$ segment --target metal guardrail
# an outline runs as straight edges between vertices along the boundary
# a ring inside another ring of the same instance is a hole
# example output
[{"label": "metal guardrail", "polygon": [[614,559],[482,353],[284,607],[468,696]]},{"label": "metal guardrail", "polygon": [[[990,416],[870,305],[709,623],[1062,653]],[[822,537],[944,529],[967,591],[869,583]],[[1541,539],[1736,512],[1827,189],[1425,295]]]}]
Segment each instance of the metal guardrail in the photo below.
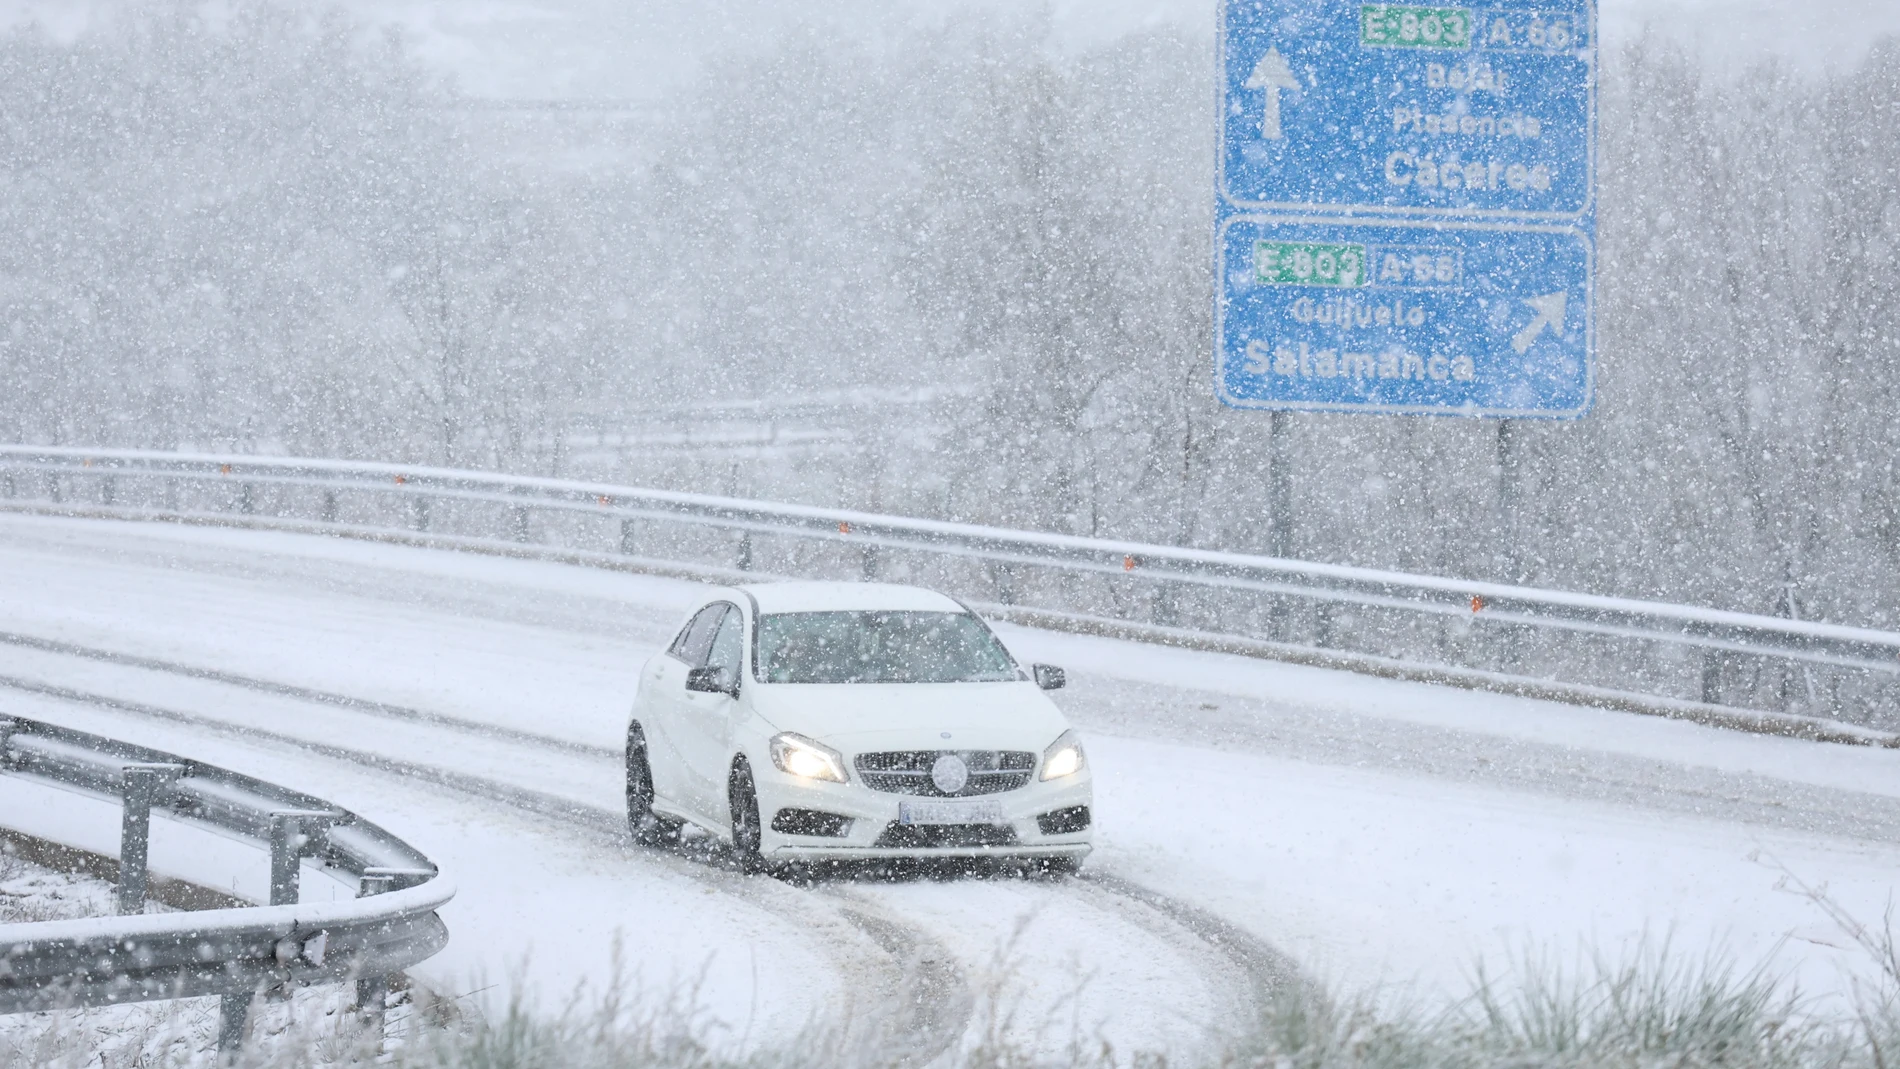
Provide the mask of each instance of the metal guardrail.
[{"label": "metal guardrail", "polygon": [[1194,645],[1194,635],[1239,640],[1219,647],[1393,675],[1610,705],[1650,702],[1669,715],[1727,708],[1846,721],[1846,725],[1804,726],[1791,717],[1762,721],[1769,729],[1888,743],[1893,738],[1852,729],[1900,730],[1900,633],[1637,600],[1291,560],[583,482],[381,463],[0,445],[0,497],[20,507],[110,515],[180,517],[393,537],[507,552],[509,546],[556,548],[585,561],[689,574],[880,578],[929,584],[1040,623]]},{"label": "metal guardrail", "polygon": [[[301,985],[355,981],[359,1012],[380,1029],[388,976],[436,954],[447,942],[447,930],[435,912],[454,892],[427,857],[389,832],[318,798],[189,759],[21,717],[0,717],[0,771],[123,803],[117,917],[0,925],[0,1014],[218,995],[222,997],[218,1045],[227,1050],[239,1045],[255,997]],[[145,913],[151,814],[156,808],[179,820],[266,843],[270,856],[270,904],[261,906],[185,912]],[[307,859],[357,882],[357,899],[300,903],[300,870]]]}]

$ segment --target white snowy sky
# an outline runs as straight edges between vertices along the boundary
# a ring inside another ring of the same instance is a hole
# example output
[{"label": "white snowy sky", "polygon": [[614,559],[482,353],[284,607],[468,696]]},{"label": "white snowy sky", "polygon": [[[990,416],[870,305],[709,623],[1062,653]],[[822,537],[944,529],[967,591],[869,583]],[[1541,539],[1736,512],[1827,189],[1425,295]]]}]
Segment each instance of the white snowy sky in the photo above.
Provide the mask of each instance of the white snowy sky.
[{"label": "white snowy sky", "polygon": [[[341,0],[370,22],[404,27],[426,59],[454,77],[468,95],[500,98],[633,99],[653,97],[691,74],[699,57],[733,43],[760,45],[794,22],[816,22],[835,26],[841,32],[875,37],[912,21],[936,19],[956,9],[1020,6],[1016,0]],[[1721,67],[1731,70],[1770,53],[1809,68],[1856,60],[1870,41],[1884,33],[1900,34],[1900,3],[1895,0],[1601,0],[1602,27],[1609,46],[1649,23],[1699,48]],[[1149,25],[1169,23],[1211,34],[1216,0],[1053,0],[1062,45],[1081,48]],[[78,32],[116,4],[139,0],[0,0],[0,26],[35,21],[62,35]]]}]

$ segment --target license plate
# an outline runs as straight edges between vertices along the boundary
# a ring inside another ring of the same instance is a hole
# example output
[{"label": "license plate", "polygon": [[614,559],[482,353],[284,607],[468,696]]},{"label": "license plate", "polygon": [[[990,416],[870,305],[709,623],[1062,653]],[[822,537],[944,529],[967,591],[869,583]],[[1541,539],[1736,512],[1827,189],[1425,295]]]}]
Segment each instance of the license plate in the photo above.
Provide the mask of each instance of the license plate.
[{"label": "license plate", "polygon": [[899,823],[906,825],[990,824],[1006,823],[1000,803],[988,800],[954,800],[940,801],[899,802]]}]

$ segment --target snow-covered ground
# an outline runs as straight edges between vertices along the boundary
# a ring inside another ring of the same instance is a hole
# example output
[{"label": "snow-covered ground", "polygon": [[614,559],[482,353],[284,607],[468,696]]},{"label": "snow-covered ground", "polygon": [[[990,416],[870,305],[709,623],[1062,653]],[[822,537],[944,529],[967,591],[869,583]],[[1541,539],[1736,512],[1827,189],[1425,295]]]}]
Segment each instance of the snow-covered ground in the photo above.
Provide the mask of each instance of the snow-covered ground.
[{"label": "snow-covered ground", "polygon": [[0,850],[0,924],[61,920],[109,915],[115,908],[115,891],[110,883],[85,874],[56,871]]},{"label": "snow-covered ground", "polygon": [[[1097,1031],[1124,1049],[1177,1047],[1246,1006],[1233,961],[1183,917],[1196,908],[1287,951],[1312,973],[1353,986],[1429,990],[1459,985],[1481,954],[1495,966],[1527,951],[1609,950],[1667,937],[1685,955],[1720,948],[1746,964],[1770,957],[1812,992],[1838,992],[1863,964],[1814,904],[1785,885],[1783,867],[1867,920],[1882,915],[1900,865],[1900,753],[1733,734],[1675,722],[1085,637],[1004,629],[1020,655],[1067,665],[1073,685],[1057,697],[1088,732],[1098,783],[1101,847],[1090,869],[1160,892],[1177,910],[1153,910],[1107,883],[925,882],[799,887],[736,876],[703,859],[631,849],[613,831],[620,791],[614,759],[637,666],[668,635],[698,589],[688,583],[545,564],[276,533],[0,516],[0,678],[0,708],[194,755],[327,797],[391,828],[445,864],[462,891],[446,912],[452,945],[417,973],[436,990],[496,1002],[519,980],[552,999],[611,976],[617,958],[653,990],[696,978],[706,1011],[747,1042],[889,998],[932,960],[936,1028],[980,1028],[985,992],[1000,992],[1049,1044]],[[51,803],[0,809],[33,832],[100,836]],[[190,666],[397,707],[350,706],[181,674]],[[48,694],[49,686],[190,714],[196,722],[167,720]],[[234,875],[189,871],[159,837],[155,867],[226,887]],[[172,667],[102,659],[106,652],[154,659]],[[64,650],[20,645],[20,636],[69,644]]]}]

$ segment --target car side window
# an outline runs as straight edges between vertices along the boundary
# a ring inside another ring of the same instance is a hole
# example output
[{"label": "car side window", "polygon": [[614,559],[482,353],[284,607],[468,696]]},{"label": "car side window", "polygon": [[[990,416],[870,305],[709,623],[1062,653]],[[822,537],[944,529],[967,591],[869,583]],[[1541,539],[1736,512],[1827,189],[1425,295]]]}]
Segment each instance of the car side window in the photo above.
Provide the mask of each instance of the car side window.
[{"label": "car side window", "polygon": [[732,607],[723,602],[707,606],[699,611],[681,632],[667,652],[671,655],[691,667],[698,667],[704,665],[716,628],[723,617]]},{"label": "car side window", "polygon": [[732,680],[740,679],[743,659],[743,616],[735,607],[727,611],[712,641],[706,666],[727,669]]}]

